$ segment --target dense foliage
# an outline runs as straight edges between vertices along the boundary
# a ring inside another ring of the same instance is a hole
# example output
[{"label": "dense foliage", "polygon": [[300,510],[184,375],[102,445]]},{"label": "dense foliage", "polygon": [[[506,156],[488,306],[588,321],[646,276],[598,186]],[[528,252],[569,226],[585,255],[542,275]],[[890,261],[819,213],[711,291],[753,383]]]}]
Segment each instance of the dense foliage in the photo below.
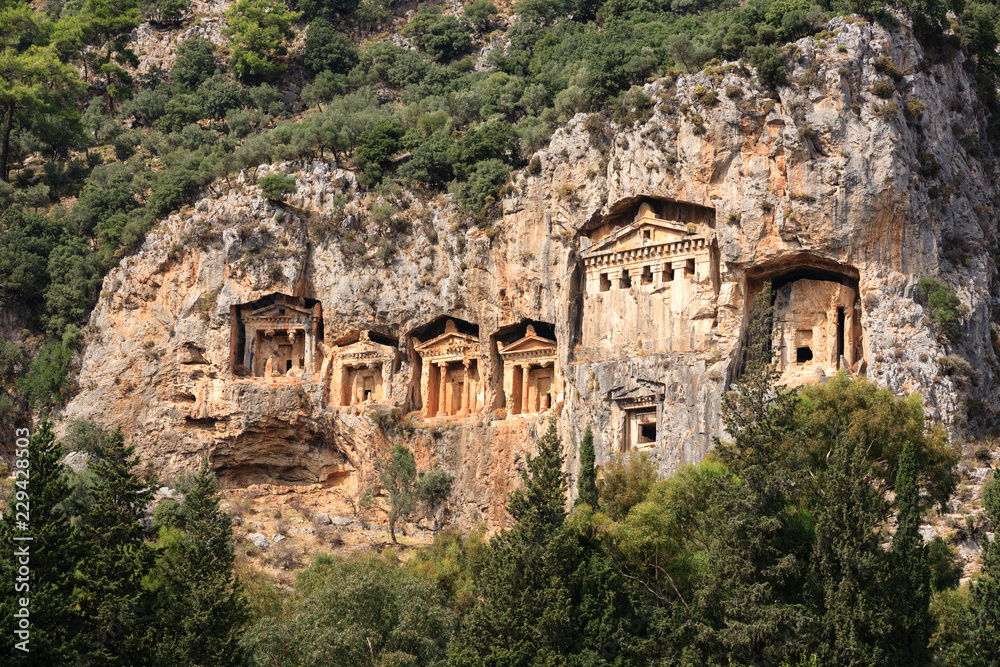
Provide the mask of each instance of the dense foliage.
[{"label": "dense foliage", "polygon": [[41,421],[29,445],[30,476],[25,490],[30,501],[30,572],[27,592],[15,593],[17,534],[7,507],[0,525],[0,578],[3,582],[2,605],[4,622],[14,628],[15,600],[23,595],[30,597],[32,629],[27,653],[14,649],[15,636],[4,632],[4,664],[136,665],[140,664],[241,665],[241,653],[237,643],[245,618],[245,602],[233,572],[234,552],[229,516],[220,510],[214,476],[204,465],[177,509],[175,522],[154,534],[142,523],[156,480],[143,478],[133,448],[125,443],[120,429],[109,433],[92,424],[74,430],[76,441],[87,441],[89,460],[85,469],[72,473],[59,462],[64,448],[56,441],[49,422]]}]

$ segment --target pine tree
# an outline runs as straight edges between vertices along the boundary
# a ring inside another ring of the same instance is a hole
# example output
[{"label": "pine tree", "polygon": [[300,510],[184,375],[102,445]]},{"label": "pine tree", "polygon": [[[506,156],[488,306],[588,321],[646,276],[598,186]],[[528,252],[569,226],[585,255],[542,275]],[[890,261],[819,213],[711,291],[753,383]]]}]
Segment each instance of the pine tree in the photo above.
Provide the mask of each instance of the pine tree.
[{"label": "pine tree", "polygon": [[246,617],[246,603],[233,573],[234,549],[230,517],[220,509],[217,484],[214,475],[203,460],[199,473],[195,476],[182,504],[184,531],[177,540],[171,540],[158,566],[156,616],[148,641],[156,645],[154,664],[223,666],[240,664],[239,634]]},{"label": "pine tree", "polygon": [[[73,573],[80,553],[79,535],[60,506],[70,492],[61,460],[62,449],[51,428],[51,422],[44,419],[31,437],[28,448],[29,476],[25,489],[15,485],[15,491],[25,491],[30,505],[30,542],[13,542],[12,515],[0,523],[0,579],[3,583],[3,625],[6,629],[0,650],[16,664],[56,665],[75,663],[81,640],[81,624],[75,610],[77,600],[74,591]],[[10,631],[15,626],[13,601],[21,597],[29,597],[31,627],[28,654],[14,649],[15,638]],[[28,592],[17,593],[14,587],[14,572],[18,563],[13,550],[28,545],[30,574]]]},{"label": "pine tree", "polygon": [[586,504],[595,509],[598,505],[598,493],[596,481],[595,456],[592,428],[588,425],[585,429],[580,445],[580,468],[577,483],[577,504]]},{"label": "pine tree", "polygon": [[561,524],[565,516],[565,499],[567,488],[566,476],[562,469],[563,460],[556,419],[552,417],[546,432],[537,444],[538,455],[528,458],[526,469],[520,471],[523,488],[512,491],[509,502],[508,511],[518,523],[545,529],[555,528]]},{"label": "pine tree", "polygon": [[895,657],[900,663],[913,664],[923,664],[930,658],[927,649],[932,626],[929,612],[930,594],[930,572],[927,551],[920,533],[920,515],[917,465],[914,446],[907,441],[900,455],[895,488],[897,508],[897,530],[892,543],[893,587],[889,597],[894,603],[898,627],[893,634],[897,652]]},{"label": "pine tree", "polygon": [[[1000,654],[1000,540],[991,542],[984,539],[981,576],[972,582],[970,591],[972,611],[975,621],[972,632],[972,648],[975,654],[983,664],[995,664]],[[994,472],[993,478],[983,487],[983,503],[986,514],[994,526],[1000,526],[1000,481]]]},{"label": "pine tree", "polygon": [[145,540],[141,519],[153,495],[153,481],[145,483],[136,471],[140,461],[131,445],[126,445],[121,428],[106,436],[98,456],[88,464],[94,472],[96,483],[91,492],[92,503],[82,512],[81,520],[84,555],[78,566],[78,589],[81,593],[80,612],[89,629],[88,653],[91,662],[108,665],[142,665],[145,647],[143,640],[150,601],[142,586],[142,580],[152,566],[154,553]]}]

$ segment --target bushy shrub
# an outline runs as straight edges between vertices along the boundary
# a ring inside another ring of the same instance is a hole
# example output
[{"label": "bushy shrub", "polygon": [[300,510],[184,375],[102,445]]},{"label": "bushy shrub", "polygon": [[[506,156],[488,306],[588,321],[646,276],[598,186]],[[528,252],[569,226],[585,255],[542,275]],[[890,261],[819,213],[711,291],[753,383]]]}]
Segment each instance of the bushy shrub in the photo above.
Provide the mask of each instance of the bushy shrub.
[{"label": "bushy shrub", "polygon": [[327,71],[334,73],[347,74],[359,61],[358,52],[352,41],[343,35],[337,32],[329,22],[321,18],[313,21],[307,28],[305,42],[305,53],[303,59],[303,64],[315,73]]},{"label": "bushy shrub", "polygon": [[896,88],[891,82],[881,81],[876,83],[871,87],[870,92],[877,97],[884,99],[890,99],[896,92]]},{"label": "bushy shrub", "polygon": [[447,62],[469,50],[471,43],[468,28],[453,16],[443,14],[440,8],[434,5],[423,5],[403,29],[403,35],[411,38],[416,45],[434,60],[440,62]]},{"label": "bushy shrub", "polygon": [[917,289],[918,297],[926,307],[929,317],[950,339],[957,340],[963,336],[959,325],[961,318],[967,310],[954,291],[941,281],[930,278],[922,278],[918,283]]},{"label": "bushy shrub", "polygon": [[785,83],[786,78],[784,53],[778,45],[762,45],[748,48],[748,55],[750,63],[757,71],[757,77],[762,85],[772,90]]},{"label": "bushy shrub", "polygon": [[215,47],[211,42],[201,37],[196,36],[183,41],[176,49],[176,58],[170,73],[171,83],[193,90],[214,74],[218,66],[218,62],[215,56]]},{"label": "bushy shrub", "polygon": [[287,196],[296,192],[297,188],[296,180],[280,172],[276,172],[260,178],[257,183],[260,188],[262,196],[270,201],[283,201]]},{"label": "bushy shrub", "polygon": [[483,214],[498,200],[500,188],[510,180],[510,169],[507,164],[497,159],[488,159],[477,164],[475,170],[466,183],[461,186],[459,194],[459,199],[462,210],[479,214]]},{"label": "bushy shrub", "polygon": [[40,350],[36,358],[32,361],[28,372],[19,384],[23,397],[32,405],[39,407],[60,404],[66,397],[66,392],[68,385],[68,373],[72,350],[54,342],[47,342]]},{"label": "bushy shrub", "polygon": [[183,523],[183,517],[181,511],[181,505],[175,500],[167,498],[161,501],[154,509],[151,524],[153,529],[158,530],[161,528],[174,528],[181,527]]}]

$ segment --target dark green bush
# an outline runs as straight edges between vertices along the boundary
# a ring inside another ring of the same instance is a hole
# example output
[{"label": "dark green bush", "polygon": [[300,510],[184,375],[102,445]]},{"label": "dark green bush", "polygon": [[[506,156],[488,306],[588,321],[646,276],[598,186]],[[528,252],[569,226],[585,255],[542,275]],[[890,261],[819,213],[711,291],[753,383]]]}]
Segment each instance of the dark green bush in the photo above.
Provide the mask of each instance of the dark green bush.
[{"label": "dark green bush", "polygon": [[170,498],[167,498],[160,501],[154,509],[151,523],[153,530],[158,530],[161,528],[175,528],[183,526],[183,517],[180,503]]},{"label": "dark green bush", "polygon": [[400,176],[431,187],[442,187],[454,178],[454,166],[457,160],[458,145],[448,132],[438,131],[420,143],[413,151],[410,160],[399,169]]},{"label": "dark green bush", "polygon": [[494,205],[498,198],[500,189],[510,180],[510,167],[499,159],[489,159],[478,163],[468,181],[460,188],[459,201],[463,210],[481,215],[486,213],[488,209]]},{"label": "dark green bush", "polygon": [[27,374],[18,382],[22,394],[29,404],[39,407],[61,404],[67,396],[69,365],[73,351],[55,342],[46,342],[31,363]]},{"label": "dark green bush", "polygon": [[962,334],[959,325],[960,320],[966,309],[954,291],[941,281],[930,278],[922,278],[918,283],[917,291],[919,300],[925,305],[930,319],[947,335],[954,340],[960,338]]},{"label": "dark green bush", "polygon": [[778,45],[762,46],[748,48],[748,55],[750,63],[757,71],[757,78],[763,86],[773,90],[785,83],[786,78],[784,53]]},{"label": "dark green bush", "polygon": [[343,35],[337,32],[329,22],[323,19],[316,19],[307,27],[305,42],[305,53],[303,59],[303,64],[315,73],[327,71],[334,73],[345,74],[358,64],[359,60],[358,52],[353,42]]},{"label": "dark green bush", "polygon": [[213,75],[218,67],[218,62],[215,56],[215,47],[211,42],[201,37],[192,37],[179,44],[176,51],[176,58],[170,73],[170,78],[172,83],[191,90],[195,89],[204,81]]},{"label": "dark green bush", "polygon": [[468,28],[453,16],[443,14],[440,8],[434,5],[424,5],[416,13],[402,31],[404,36],[410,37],[416,45],[435,61],[447,62],[469,50],[471,43]]},{"label": "dark green bush", "polygon": [[260,178],[257,183],[260,188],[262,196],[270,201],[283,201],[287,196],[296,192],[297,188],[296,180],[280,172],[276,172]]}]

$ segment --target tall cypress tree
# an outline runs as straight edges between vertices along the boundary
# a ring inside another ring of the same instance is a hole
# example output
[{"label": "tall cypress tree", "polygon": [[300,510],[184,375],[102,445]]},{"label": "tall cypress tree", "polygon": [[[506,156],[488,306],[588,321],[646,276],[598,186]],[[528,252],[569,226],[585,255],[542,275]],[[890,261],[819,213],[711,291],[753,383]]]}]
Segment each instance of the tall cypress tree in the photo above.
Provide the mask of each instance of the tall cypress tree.
[{"label": "tall cypress tree", "polygon": [[81,593],[80,612],[88,627],[88,652],[91,663],[108,665],[143,665],[148,647],[143,640],[148,619],[150,599],[142,587],[142,580],[152,566],[154,554],[145,537],[141,522],[145,509],[153,497],[153,482],[144,482],[137,471],[139,459],[119,428],[106,436],[97,457],[89,462],[96,481],[91,493],[91,503],[82,512],[81,521],[84,556],[78,567],[78,589]]},{"label": "tall cypress tree", "polygon": [[891,599],[894,603],[897,627],[895,638],[897,654],[895,658],[902,664],[923,664],[929,659],[928,646],[932,624],[929,612],[930,592],[930,572],[927,551],[919,530],[920,516],[917,464],[913,443],[906,442],[900,456],[895,488],[897,507],[897,530],[893,539],[891,559],[893,566]]},{"label": "tall cypress tree", "polygon": [[[22,534],[32,537],[31,541],[15,542],[10,516],[0,523],[0,568],[4,603],[1,618],[5,629],[0,649],[7,658],[18,664],[56,665],[75,663],[81,642],[81,622],[75,610],[77,604],[73,576],[80,553],[79,533],[61,508],[61,504],[71,492],[61,462],[62,450],[47,419],[42,421],[30,439],[28,451],[29,477],[25,488],[15,487],[15,491],[25,490],[30,508],[30,530]],[[13,604],[22,596],[30,599],[30,627],[29,654],[14,649],[15,639],[10,631],[16,626],[13,614],[20,605]],[[14,588],[14,574],[18,561],[14,553],[17,547],[28,546],[30,570],[28,592],[17,593]]]},{"label": "tall cypress tree", "polygon": [[595,456],[593,441],[593,434],[589,424],[585,429],[580,445],[580,466],[577,483],[577,504],[586,504],[595,509],[598,505],[598,493],[596,481]]},{"label": "tall cypress tree", "polygon": [[179,540],[171,540],[159,565],[160,572],[157,581],[156,623],[152,626],[149,640],[155,647],[154,664],[225,666],[240,664],[239,635],[246,617],[246,603],[233,573],[234,549],[230,517],[221,510],[215,476],[203,460],[199,473],[194,478],[181,506],[185,530]]},{"label": "tall cypress tree", "polygon": [[893,627],[886,614],[885,584],[888,576],[887,557],[880,545],[877,531],[884,509],[883,500],[871,482],[870,467],[860,447],[844,437],[833,444],[830,455],[822,505],[817,508],[816,540],[813,554],[811,583],[816,590],[819,633],[813,638],[823,664],[852,665],[890,665],[894,652],[888,645]]},{"label": "tall cypress tree", "polygon": [[[1000,539],[992,542],[984,540],[981,576],[971,583],[972,611],[975,621],[971,634],[973,651],[983,664],[994,664],[1000,654]],[[1000,526],[1000,482],[995,473],[993,477],[983,488],[983,503],[986,514],[994,526]]]},{"label": "tall cypress tree", "polygon": [[565,517],[565,503],[567,487],[566,476],[562,469],[563,462],[560,439],[558,435],[556,418],[550,420],[547,431],[537,443],[537,455],[528,459],[526,469],[519,471],[524,487],[511,493],[508,510],[515,520],[520,524],[540,528],[550,529],[559,526]]},{"label": "tall cypress tree", "polygon": [[718,457],[741,482],[721,488],[712,520],[727,528],[713,532],[707,551],[712,564],[704,585],[685,612],[694,639],[685,650],[698,653],[699,661],[753,663],[772,661],[776,656],[797,655],[802,649],[803,639],[800,629],[808,622],[808,611],[801,599],[811,538],[808,523],[798,516],[790,500],[799,472],[787,454],[791,419],[796,402],[795,394],[777,385],[780,376],[771,351],[772,304],[770,284],[766,284],[755,300],[748,327],[745,368],[734,390],[723,398],[722,417],[731,440],[724,442],[716,437],[714,444]]},{"label": "tall cypress tree", "polygon": [[512,492],[508,509],[517,522],[513,528],[491,539],[481,573],[476,583],[479,603],[469,612],[460,631],[449,646],[449,664],[459,667],[527,667],[531,665],[596,664],[632,664],[625,655],[631,634],[641,626],[628,595],[629,586],[597,541],[565,519],[566,480],[562,468],[561,447],[554,418],[538,444],[538,453],[521,473],[525,488]]}]

